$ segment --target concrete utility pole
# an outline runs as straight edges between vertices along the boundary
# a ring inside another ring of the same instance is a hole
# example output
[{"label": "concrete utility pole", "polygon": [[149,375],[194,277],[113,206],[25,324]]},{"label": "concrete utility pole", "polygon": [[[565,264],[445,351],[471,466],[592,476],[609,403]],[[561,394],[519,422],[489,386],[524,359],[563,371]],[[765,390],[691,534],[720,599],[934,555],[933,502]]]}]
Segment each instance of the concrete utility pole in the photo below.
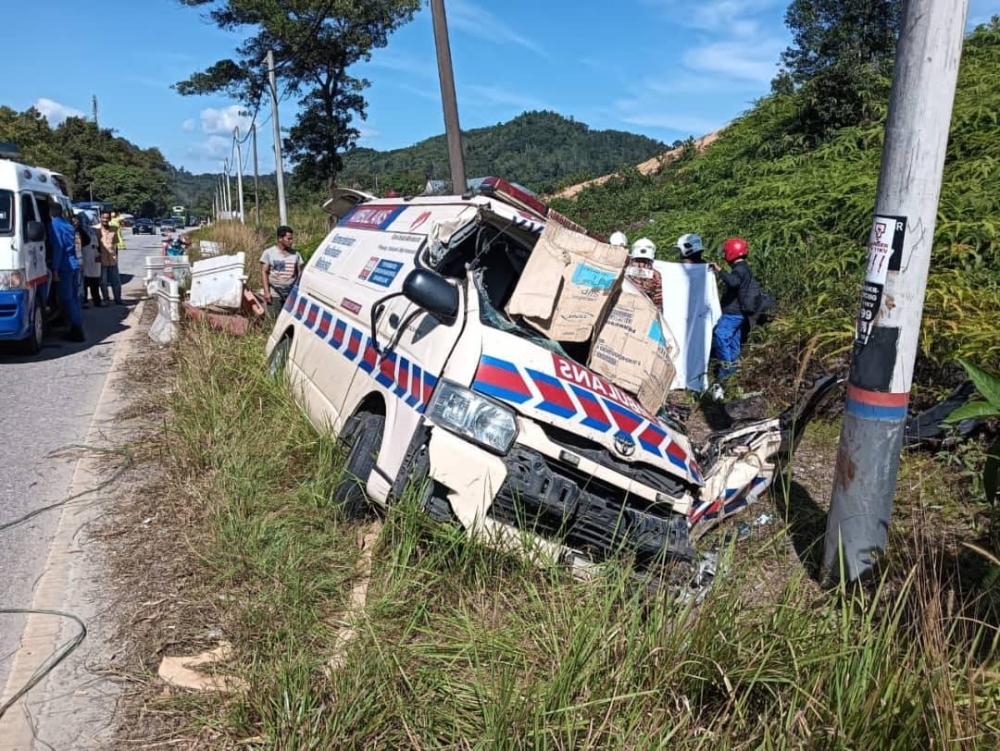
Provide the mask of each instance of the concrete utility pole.
[{"label": "concrete utility pole", "polygon": [[243,168],[241,143],[239,137],[239,129],[237,125],[234,129],[234,140],[237,152],[237,164],[236,162],[237,172],[238,194],[240,222],[245,224],[244,203],[243,180],[242,170]]},{"label": "concrete utility pole", "polygon": [[449,38],[444,4],[444,0],[430,0],[444,116],[450,164],[453,193],[460,195],[466,192],[467,186],[454,80]]},{"label": "concrete utility pole", "polygon": [[226,210],[229,215],[228,219],[231,219],[232,207],[232,195],[230,173],[230,166],[227,158],[224,162],[224,185],[226,197]]},{"label": "concrete utility pole", "polygon": [[260,226],[260,211],[259,192],[260,194],[257,142],[257,127],[254,123],[251,128],[252,142],[253,158],[255,201],[255,225]]},{"label": "concrete utility pole", "polygon": [[948,138],[969,0],[906,0],[903,7],[873,226],[868,245],[867,260],[826,535],[823,565],[826,581],[839,580],[841,567],[849,582],[871,574],[885,548],[903,440]]},{"label": "concrete utility pole", "polygon": [[284,184],[281,145],[281,136],[278,112],[278,100],[276,83],[275,64],[273,50],[269,50],[267,54],[267,61],[269,80],[269,87],[272,105],[272,115],[274,138],[274,148],[280,225],[287,225],[288,220]]},{"label": "concrete utility pole", "polygon": [[96,94],[92,96],[92,115],[95,126],[99,129],[98,111],[99,113],[98,100],[97,96]]}]

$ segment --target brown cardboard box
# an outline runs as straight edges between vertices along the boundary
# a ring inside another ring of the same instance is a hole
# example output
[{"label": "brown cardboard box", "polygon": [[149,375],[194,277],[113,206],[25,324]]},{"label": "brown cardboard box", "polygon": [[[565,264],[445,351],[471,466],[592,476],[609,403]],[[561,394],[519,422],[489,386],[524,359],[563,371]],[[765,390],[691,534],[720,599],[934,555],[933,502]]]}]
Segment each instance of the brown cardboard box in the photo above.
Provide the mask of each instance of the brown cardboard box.
[{"label": "brown cardboard box", "polygon": [[634,284],[626,278],[599,326],[591,351],[588,366],[618,386],[636,395],[640,404],[654,415],[664,404],[675,374],[672,358],[676,353],[677,345],[660,312],[648,297]]},{"label": "brown cardboard box", "polygon": [[606,310],[620,282],[627,259],[627,249],[609,245],[559,225],[555,222],[549,222],[535,246],[506,308],[508,315],[523,317],[524,321],[553,340],[567,342],[584,342],[589,340]]}]

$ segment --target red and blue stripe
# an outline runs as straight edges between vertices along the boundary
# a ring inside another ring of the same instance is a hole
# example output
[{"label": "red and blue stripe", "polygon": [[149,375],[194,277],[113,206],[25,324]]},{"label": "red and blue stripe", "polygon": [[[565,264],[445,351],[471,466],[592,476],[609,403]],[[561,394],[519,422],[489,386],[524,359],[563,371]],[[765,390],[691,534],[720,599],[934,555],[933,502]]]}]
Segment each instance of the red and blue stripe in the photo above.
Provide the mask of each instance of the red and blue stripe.
[{"label": "red and blue stripe", "polygon": [[880,421],[898,422],[906,420],[908,405],[909,393],[891,393],[866,390],[849,384],[847,390],[845,408],[846,412],[861,419],[872,421]]},{"label": "red and blue stripe", "polygon": [[311,301],[299,293],[297,288],[293,288],[284,307],[308,329],[364,372],[369,375],[380,385],[411,408],[420,413],[424,412],[438,382],[437,378],[403,356],[391,353],[380,359],[369,336],[317,302]]}]

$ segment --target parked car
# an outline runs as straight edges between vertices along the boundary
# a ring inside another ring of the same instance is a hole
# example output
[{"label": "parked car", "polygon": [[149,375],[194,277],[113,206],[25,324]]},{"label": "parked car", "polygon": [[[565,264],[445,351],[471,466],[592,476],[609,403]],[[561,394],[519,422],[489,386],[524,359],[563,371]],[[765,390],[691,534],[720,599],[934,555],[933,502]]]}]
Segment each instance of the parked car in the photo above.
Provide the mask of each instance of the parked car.
[{"label": "parked car", "polygon": [[136,220],[132,227],[132,234],[144,234],[155,235],[155,227],[151,219],[145,218],[141,218]]}]

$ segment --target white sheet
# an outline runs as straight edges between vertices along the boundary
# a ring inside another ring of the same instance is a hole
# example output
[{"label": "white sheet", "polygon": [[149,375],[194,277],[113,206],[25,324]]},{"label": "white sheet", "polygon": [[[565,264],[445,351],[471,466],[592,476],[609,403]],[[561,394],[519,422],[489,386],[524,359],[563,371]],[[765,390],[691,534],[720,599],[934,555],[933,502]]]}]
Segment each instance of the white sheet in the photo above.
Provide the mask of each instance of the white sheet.
[{"label": "white sheet", "polygon": [[713,329],[721,314],[717,283],[708,266],[704,264],[685,264],[661,261],[654,261],[654,268],[660,272],[663,284],[663,315],[679,346],[679,354],[674,363],[677,372],[670,388],[703,391],[708,387],[708,363]]}]

